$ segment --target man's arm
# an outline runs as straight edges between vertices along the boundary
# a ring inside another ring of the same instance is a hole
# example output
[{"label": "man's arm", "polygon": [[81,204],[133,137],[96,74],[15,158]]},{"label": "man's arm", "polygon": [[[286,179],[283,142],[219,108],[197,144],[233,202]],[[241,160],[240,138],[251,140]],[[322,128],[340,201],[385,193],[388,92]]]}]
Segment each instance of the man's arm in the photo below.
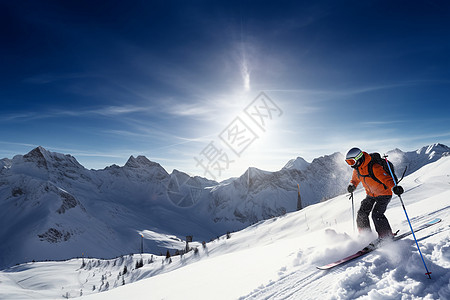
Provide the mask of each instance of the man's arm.
[{"label": "man's arm", "polygon": [[352,184],[355,188],[359,185],[360,181],[359,176],[358,178],[357,171],[355,170],[353,170],[352,178],[350,182],[350,184]]}]

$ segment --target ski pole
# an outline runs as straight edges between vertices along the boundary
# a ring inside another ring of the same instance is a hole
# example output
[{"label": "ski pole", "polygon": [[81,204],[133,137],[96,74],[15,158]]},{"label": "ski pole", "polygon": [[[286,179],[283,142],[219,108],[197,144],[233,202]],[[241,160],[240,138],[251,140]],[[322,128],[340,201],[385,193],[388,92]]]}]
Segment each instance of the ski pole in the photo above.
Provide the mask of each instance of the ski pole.
[{"label": "ski pole", "polygon": [[352,201],[352,216],[353,230],[354,234],[356,232],[355,229],[355,215],[354,206],[353,195],[353,191],[350,195],[349,199]]},{"label": "ski pole", "polygon": [[[399,198],[405,214],[411,231],[415,241],[418,251],[420,255],[426,271],[425,276],[426,274],[430,280],[431,278],[431,273],[428,269],[421,251],[417,240],[413,229],[409,218],[403,201],[401,196],[399,194],[398,196]],[[397,182],[395,181],[393,173],[390,167],[389,163],[387,159],[387,156],[384,156],[385,160],[390,172],[392,178],[394,182],[395,186],[397,186]]]}]

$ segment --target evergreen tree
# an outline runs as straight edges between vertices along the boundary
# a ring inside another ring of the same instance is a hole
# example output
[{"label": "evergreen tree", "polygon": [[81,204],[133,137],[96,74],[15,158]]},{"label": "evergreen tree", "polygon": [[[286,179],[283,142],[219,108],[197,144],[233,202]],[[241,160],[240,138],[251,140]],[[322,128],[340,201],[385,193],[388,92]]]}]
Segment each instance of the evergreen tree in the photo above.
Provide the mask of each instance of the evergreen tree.
[{"label": "evergreen tree", "polygon": [[142,267],[143,267],[144,263],[143,264],[143,259],[141,258],[140,260],[136,261],[136,263],[135,268],[138,269]]}]

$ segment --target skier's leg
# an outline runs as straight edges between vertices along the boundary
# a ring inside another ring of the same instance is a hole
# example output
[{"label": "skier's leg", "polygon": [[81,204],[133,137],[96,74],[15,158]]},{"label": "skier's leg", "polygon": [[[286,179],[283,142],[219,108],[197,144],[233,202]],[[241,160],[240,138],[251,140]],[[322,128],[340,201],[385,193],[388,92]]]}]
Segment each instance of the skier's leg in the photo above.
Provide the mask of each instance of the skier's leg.
[{"label": "skier's leg", "polygon": [[361,205],[357,213],[357,225],[358,229],[360,232],[365,231],[371,231],[369,219],[368,217],[375,203],[375,198],[367,196],[364,200],[361,201]]},{"label": "skier's leg", "polygon": [[387,218],[384,214],[390,201],[393,196],[381,196],[374,198],[376,199],[376,203],[373,210],[372,214],[372,218],[377,232],[380,239],[381,238],[391,237],[393,236],[391,228]]}]

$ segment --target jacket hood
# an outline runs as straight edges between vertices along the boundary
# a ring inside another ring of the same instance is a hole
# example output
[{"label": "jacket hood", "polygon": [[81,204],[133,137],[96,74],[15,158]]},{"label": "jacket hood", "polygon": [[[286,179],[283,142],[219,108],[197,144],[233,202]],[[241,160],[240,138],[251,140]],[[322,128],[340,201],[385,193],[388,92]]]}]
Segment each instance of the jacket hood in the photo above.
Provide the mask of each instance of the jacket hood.
[{"label": "jacket hood", "polygon": [[367,166],[371,160],[372,159],[370,155],[366,152],[363,151],[364,159],[364,160],[360,166],[357,168],[363,168]]}]

